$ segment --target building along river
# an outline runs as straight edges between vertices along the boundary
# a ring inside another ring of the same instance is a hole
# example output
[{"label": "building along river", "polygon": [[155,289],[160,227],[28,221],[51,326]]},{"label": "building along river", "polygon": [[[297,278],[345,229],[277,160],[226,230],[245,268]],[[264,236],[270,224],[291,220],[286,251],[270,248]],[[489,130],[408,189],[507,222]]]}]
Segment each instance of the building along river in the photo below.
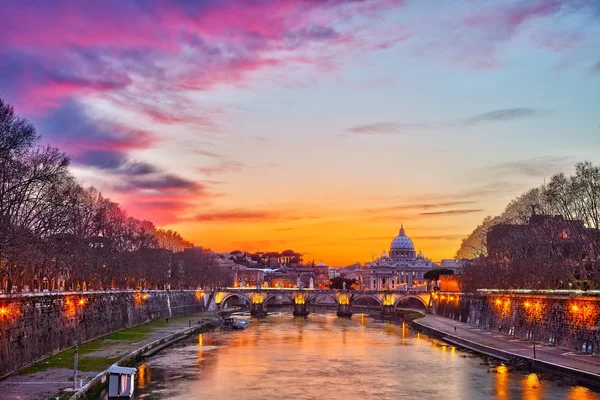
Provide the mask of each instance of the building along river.
[{"label": "building along river", "polygon": [[[600,394],[584,387],[564,385],[529,374],[513,371],[502,365],[489,366],[484,359],[458,350],[453,347],[410,330],[406,324],[400,325],[377,322],[365,315],[354,315],[351,320],[339,318],[334,314],[312,314],[306,319],[292,317],[291,313],[280,312],[259,320],[253,319],[249,328],[243,331],[204,333],[178,343],[138,365],[135,399],[282,399],[489,399],[571,399],[575,400],[600,399]],[[106,398],[104,392],[99,398]]]}]

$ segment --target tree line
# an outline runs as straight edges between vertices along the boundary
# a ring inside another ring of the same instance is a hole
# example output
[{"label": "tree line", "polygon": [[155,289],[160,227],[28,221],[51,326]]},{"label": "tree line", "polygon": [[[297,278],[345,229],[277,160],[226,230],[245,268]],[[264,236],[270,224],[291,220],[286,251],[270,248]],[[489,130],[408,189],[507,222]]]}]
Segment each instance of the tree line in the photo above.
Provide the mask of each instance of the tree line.
[{"label": "tree line", "polygon": [[174,231],[157,228],[151,221],[139,220],[128,216],[125,210],[94,188],[82,186],[69,171],[69,157],[58,148],[41,145],[39,136],[31,123],[15,114],[14,109],[0,98],[0,290],[11,293],[26,290],[140,288],[194,288],[198,286],[221,286],[229,280],[228,272],[220,269],[212,255],[196,251],[183,251],[192,248],[193,244]]},{"label": "tree line", "polygon": [[[472,290],[482,288],[578,289],[600,288],[600,167],[586,161],[575,165],[575,171],[571,176],[561,173],[554,175],[547,184],[531,189],[510,202],[502,214],[495,217],[486,217],[474,231],[463,240],[456,257],[470,260],[463,269],[463,290]],[[528,226],[519,228],[514,225]]]},{"label": "tree line", "polygon": [[293,266],[301,265],[303,262],[303,255],[290,249],[288,249],[281,252],[265,252],[259,251],[254,253],[248,252],[244,252],[240,250],[234,250],[229,253],[234,261],[240,265],[268,267],[271,259],[275,259],[278,264],[282,264],[286,266]]}]

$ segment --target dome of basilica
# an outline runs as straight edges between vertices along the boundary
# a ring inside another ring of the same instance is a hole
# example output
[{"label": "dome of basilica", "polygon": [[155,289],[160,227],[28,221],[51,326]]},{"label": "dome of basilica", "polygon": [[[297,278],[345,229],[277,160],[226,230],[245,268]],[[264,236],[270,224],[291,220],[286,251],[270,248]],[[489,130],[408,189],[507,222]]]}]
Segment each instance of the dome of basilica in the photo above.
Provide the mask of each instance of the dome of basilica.
[{"label": "dome of basilica", "polygon": [[414,245],[412,241],[405,233],[403,225],[400,230],[399,235],[395,237],[391,243],[390,249],[391,251],[396,250],[405,250],[414,251]]},{"label": "dome of basilica", "polygon": [[406,235],[404,229],[402,224],[399,233],[399,235],[394,238],[390,246],[390,259],[397,261],[414,260],[416,256],[414,245],[411,239]]}]

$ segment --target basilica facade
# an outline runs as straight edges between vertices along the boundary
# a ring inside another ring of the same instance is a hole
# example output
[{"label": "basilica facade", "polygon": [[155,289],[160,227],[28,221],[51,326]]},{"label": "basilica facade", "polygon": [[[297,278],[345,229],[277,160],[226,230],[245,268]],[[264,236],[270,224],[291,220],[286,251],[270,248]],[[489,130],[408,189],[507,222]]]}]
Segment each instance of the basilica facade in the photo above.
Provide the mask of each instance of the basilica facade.
[{"label": "basilica facade", "polygon": [[383,254],[358,272],[357,277],[362,289],[367,290],[427,290],[427,283],[423,276],[424,272],[440,266],[425,257],[420,251],[417,255],[413,242],[406,234],[402,225],[398,235],[392,240],[389,251],[389,256],[384,250]]}]

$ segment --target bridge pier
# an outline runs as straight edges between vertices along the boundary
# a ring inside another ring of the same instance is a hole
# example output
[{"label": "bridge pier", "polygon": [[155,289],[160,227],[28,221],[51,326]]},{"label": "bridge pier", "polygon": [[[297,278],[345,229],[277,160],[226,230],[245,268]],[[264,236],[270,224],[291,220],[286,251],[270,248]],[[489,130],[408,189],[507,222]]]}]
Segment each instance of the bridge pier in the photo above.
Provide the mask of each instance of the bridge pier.
[{"label": "bridge pier", "polygon": [[296,316],[308,316],[309,314],[309,312],[305,303],[298,304],[294,303],[294,308],[293,315]]},{"label": "bridge pier", "polygon": [[267,315],[267,314],[266,310],[265,310],[262,302],[256,303],[253,302],[251,305],[250,312],[251,316],[255,317],[259,317]]},{"label": "bridge pier", "polygon": [[385,320],[388,319],[392,319],[393,311],[394,313],[394,306],[392,305],[386,305],[384,304],[382,308],[382,310],[380,314],[381,318]]},{"label": "bridge pier", "polygon": [[344,317],[349,318],[352,316],[351,305],[349,304],[338,304],[338,308],[337,315],[339,317]]}]

